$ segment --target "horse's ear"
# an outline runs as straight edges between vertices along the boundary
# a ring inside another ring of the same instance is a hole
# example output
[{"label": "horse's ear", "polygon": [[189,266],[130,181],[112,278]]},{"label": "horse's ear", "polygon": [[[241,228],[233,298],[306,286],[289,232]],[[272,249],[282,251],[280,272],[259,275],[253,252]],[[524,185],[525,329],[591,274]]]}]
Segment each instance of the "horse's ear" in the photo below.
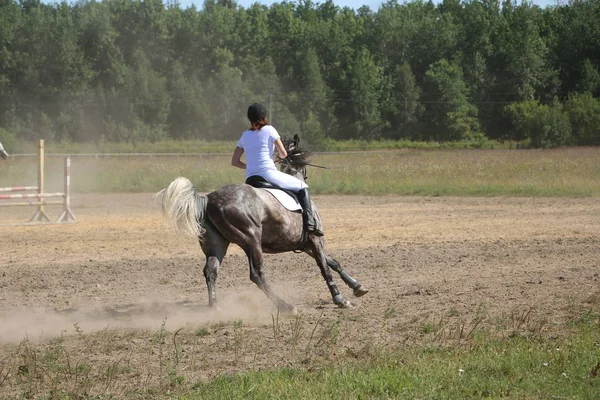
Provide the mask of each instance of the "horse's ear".
[{"label": "horse's ear", "polygon": [[300,139],[298,135],[299,134],[295,134],[293,139],[296,146],[298,146],[300,141]]}]

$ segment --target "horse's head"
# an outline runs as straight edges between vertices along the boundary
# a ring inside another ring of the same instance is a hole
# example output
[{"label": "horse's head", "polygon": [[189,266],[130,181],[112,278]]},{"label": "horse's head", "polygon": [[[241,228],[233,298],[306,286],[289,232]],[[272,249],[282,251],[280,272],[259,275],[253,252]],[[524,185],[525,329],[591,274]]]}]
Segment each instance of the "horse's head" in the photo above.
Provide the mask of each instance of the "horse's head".
[{"label": "horse's head", "polygon": [[306,181],[307,177],[306,168],[309,163],[310,152],[300,147],[299,144],[300,140],[298,135],[294,135],[293,139],[285,138],[282,141],[287,152],[288,156],[280,165],[280,171],[286,173],[304,181]]}]

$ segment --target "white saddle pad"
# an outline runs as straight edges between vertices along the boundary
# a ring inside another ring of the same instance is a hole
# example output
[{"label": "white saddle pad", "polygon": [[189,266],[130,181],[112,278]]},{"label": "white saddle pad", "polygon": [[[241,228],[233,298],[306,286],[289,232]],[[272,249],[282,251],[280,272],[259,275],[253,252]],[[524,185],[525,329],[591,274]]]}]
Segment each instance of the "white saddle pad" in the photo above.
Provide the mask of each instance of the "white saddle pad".
[{"label": "white saddle pad", "polygon": [[263,188],[275,197],[287,210],[294,211],[301,211],[302,209],[296,197],[289,194],[281,190],[275,189]]}]

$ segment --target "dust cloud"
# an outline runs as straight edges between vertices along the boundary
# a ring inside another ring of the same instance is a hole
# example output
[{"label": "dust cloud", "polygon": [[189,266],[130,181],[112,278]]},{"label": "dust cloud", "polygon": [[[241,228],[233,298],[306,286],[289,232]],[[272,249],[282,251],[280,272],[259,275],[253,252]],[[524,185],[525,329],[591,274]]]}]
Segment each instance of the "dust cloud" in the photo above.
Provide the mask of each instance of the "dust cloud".
[{"label": "dust cloud", "polygon": [[175,330],[182,327],[242,319],[247,324],[270,323],[273,307],[265,301],[264,296],[259,290],[248,290],[229,295],[219,299],[218,308],[212,309],[204,304],[199,304],[188,301],[170,302],[162,301],[158,302],[144,301],[124,306],[81,309],[68,309],[55,312],[44,310],[13,310],[0,313],[0,342],[15,343],[25,339],[35,342],[40,342],[65,335],[71,335],[81,331],[87,334],[107,329],[139,329],[158,330],[163,327],[167,330]]}]

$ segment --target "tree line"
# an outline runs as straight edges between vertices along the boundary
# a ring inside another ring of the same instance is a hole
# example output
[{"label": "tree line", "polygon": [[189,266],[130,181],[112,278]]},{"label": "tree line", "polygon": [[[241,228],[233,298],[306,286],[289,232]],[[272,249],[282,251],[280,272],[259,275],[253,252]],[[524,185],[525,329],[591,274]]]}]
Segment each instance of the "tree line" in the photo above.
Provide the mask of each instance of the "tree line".
[{"label": "tree line", "polygon": [[246,125],[245,114],[249,103],[260,102],[268,107],[273,124],[284,134],[300,134],[317,147],[327,139],[400,139],[428,141],[520,141],[534,147],[600,144],[600,0],[578,0],[543,8],[524,2],[481,0],[401,3],[391,0],[375,11],[365,6],[356,10],[338,7],[330,0],[318,4],[308,0],[241,7],[233,0],[206,0],[201,8],[183,8],[176,1],[165,4],[160,0],[111,0],[45,4],[37,0],[0,0],[0,140],[43,139],[82,141],[140,141],[169,139],[237,139]]}]

